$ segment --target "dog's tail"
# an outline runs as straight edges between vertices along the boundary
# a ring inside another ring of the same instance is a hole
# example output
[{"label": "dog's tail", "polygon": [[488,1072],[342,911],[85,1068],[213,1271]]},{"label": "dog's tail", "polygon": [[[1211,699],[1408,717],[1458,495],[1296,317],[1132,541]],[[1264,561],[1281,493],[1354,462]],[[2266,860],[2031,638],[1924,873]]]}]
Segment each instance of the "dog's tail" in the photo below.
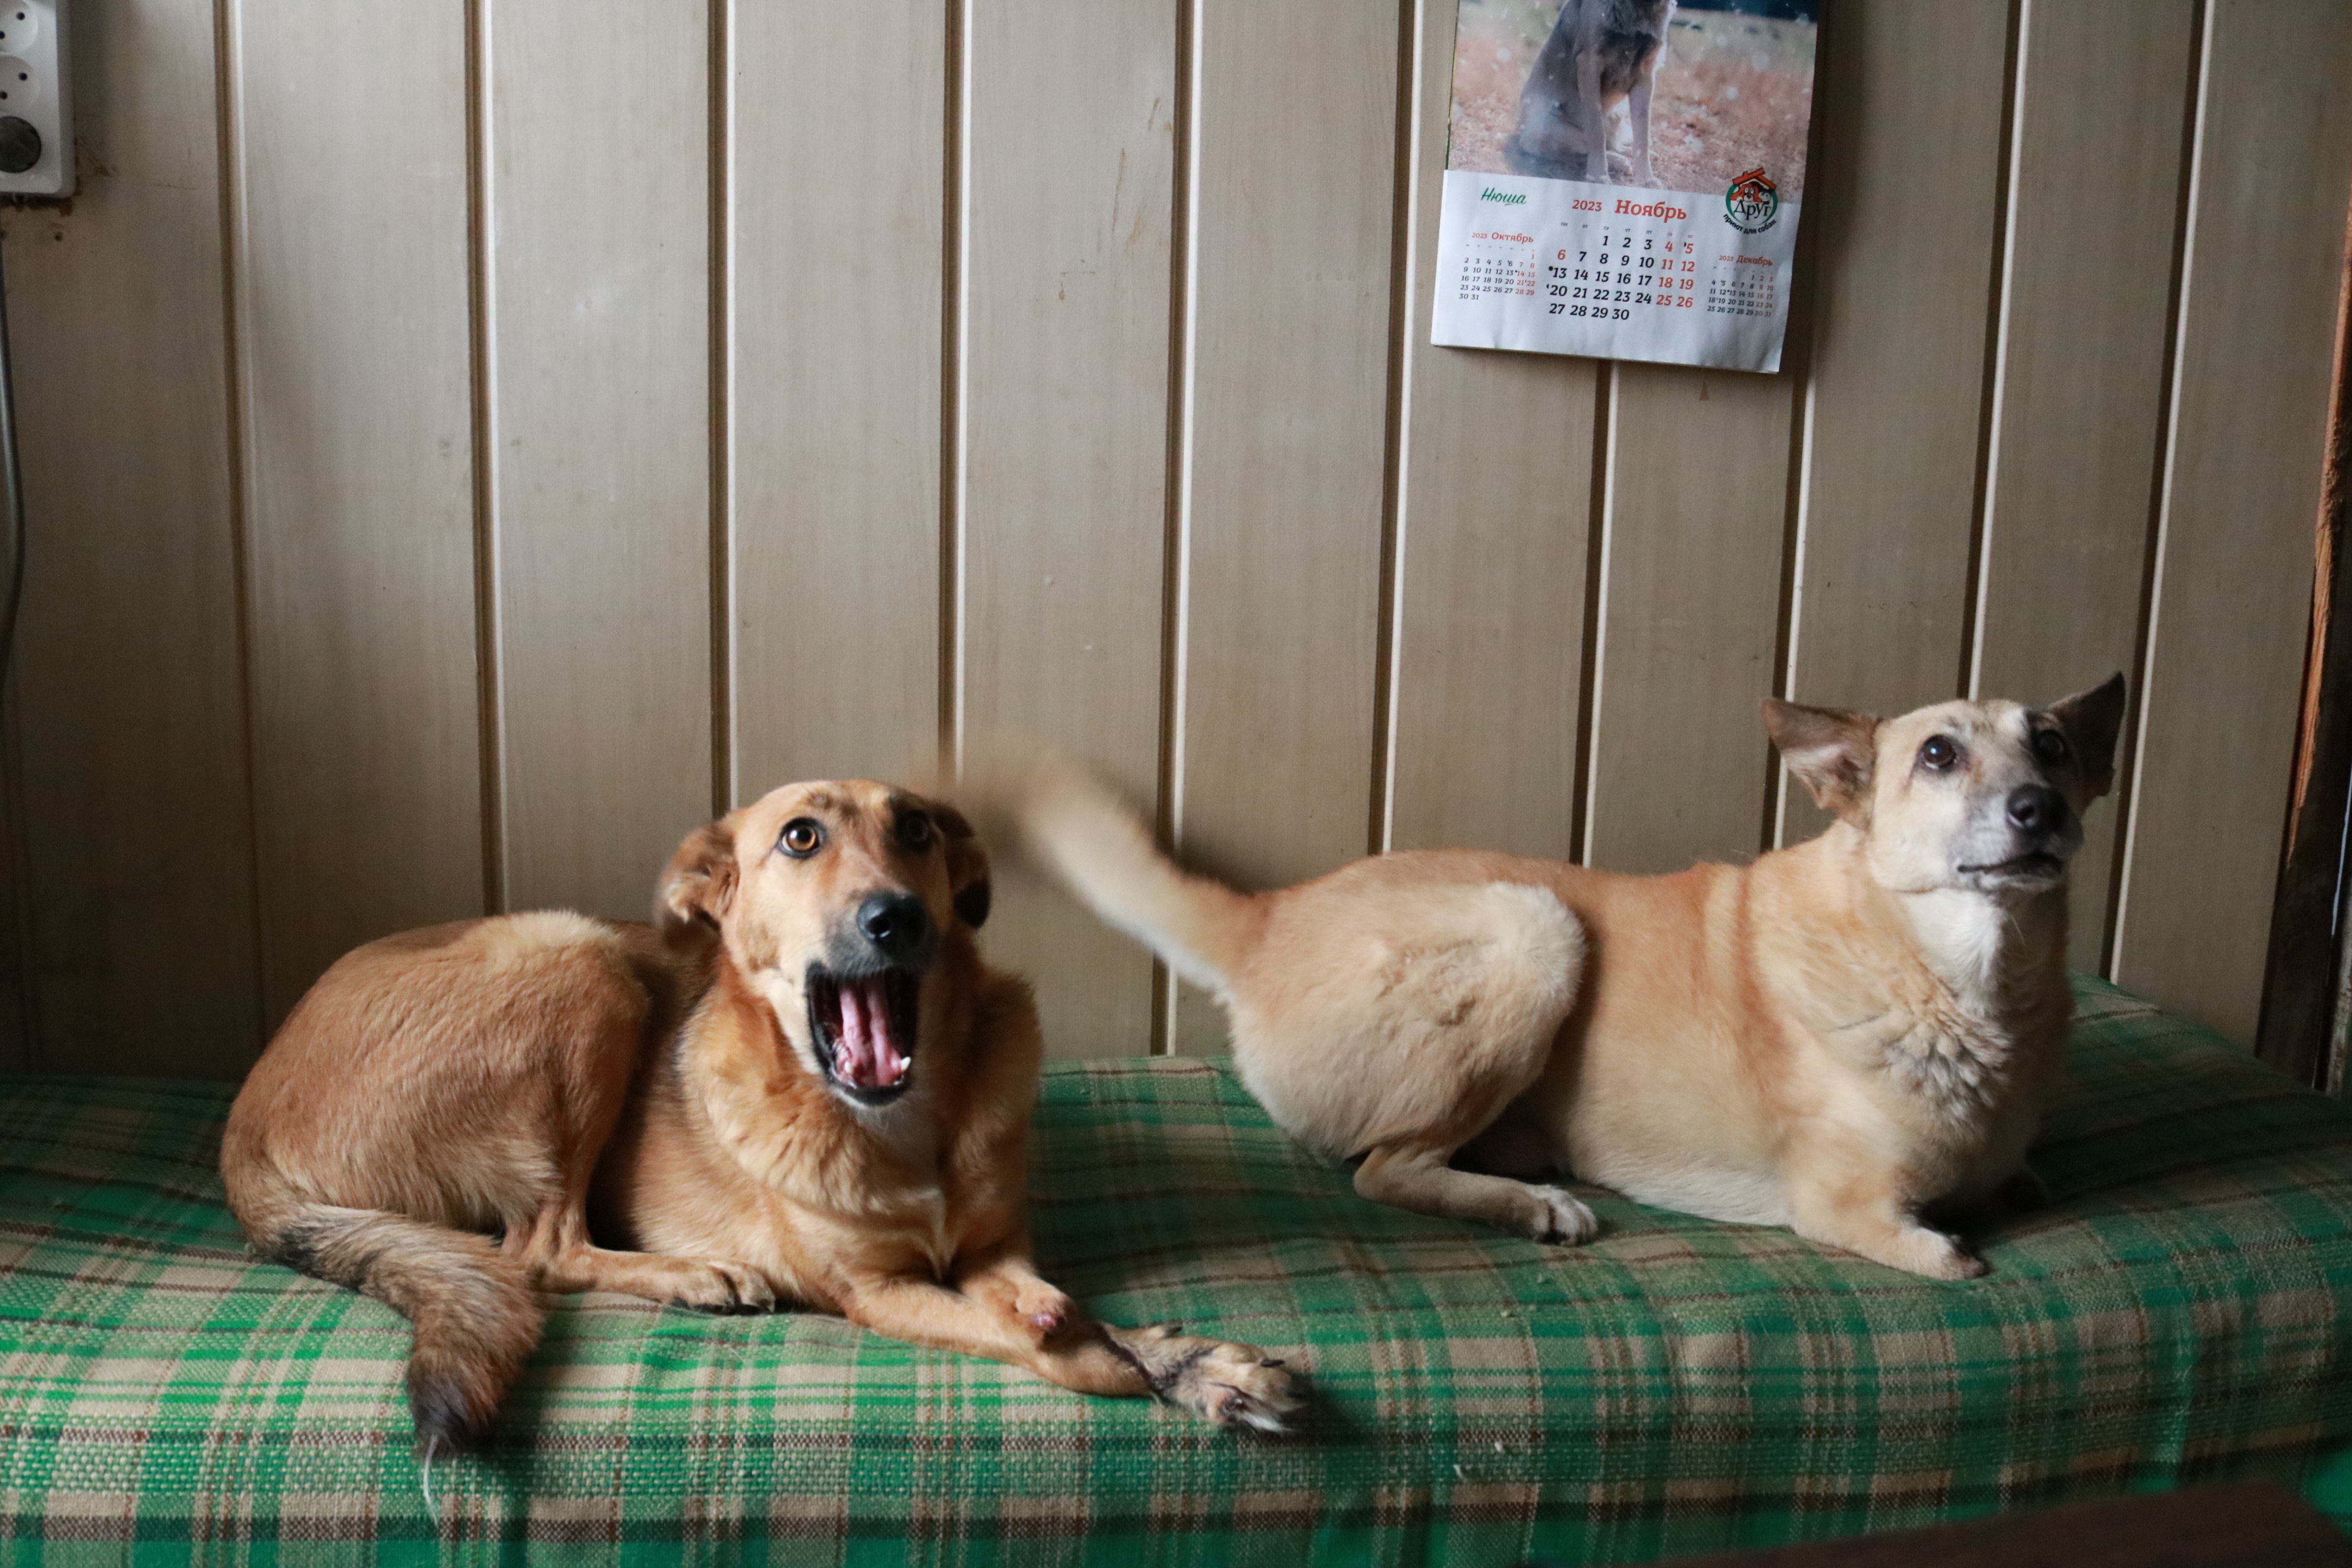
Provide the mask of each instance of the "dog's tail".
[{"label": "dog's tail", "polygon": [[336,1206],[310,1200],[268,1156],[232,1135],[224,1161],[232,1206],[259,1252],[302,1272],[369,1295],[411,1319],[415,1330],[405,1381],[419,1452],[475,1447],[485,1437],[507,1393],[538,1341],[547,1309],[519,1264],[488,1238],[384,1211]]},{"label": "dog's tail", "polygon": [[1224,997],[1229,977],[1254,941],[1261,919],[1255,900],[1213,880],[1185,872],[1157,847],[1149,830],[1118,796],[1091,773],[1051,751],[1034,750],[1019,761],[996,756],[969,768],[957,797],[971,804],[983,835],[1005,835],[1055,873],[1096,914],[1153,950],[1182,977]]}]

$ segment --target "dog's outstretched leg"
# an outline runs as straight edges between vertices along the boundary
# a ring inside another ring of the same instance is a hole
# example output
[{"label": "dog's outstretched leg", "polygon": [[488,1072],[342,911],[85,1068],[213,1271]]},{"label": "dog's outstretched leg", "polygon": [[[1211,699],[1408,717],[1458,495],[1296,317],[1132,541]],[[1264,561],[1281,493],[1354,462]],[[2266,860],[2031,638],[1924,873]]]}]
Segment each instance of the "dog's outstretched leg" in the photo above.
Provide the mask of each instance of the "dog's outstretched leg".
[{"label": "dog's outstretched leg", "polygon": [[1588,1239],[1598,1231],[1598,1220],[1587,1205],[1561,1188],[1524,1183],[1506,1177],[1451,1169],[1446,1163],[1448,1151],[1391,1143],[1370,1150],[1356,1172],[1354,1186],[1360,1196],[1418,1213],[1475,1221],[1547,1242],[1575,1244]]}]

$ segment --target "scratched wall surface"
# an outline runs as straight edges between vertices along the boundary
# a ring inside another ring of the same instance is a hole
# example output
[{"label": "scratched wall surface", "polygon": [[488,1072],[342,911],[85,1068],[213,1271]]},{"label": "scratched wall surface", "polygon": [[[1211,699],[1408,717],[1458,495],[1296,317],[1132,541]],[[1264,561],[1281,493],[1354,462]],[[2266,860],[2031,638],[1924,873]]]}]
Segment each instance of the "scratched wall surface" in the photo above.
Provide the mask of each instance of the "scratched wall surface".
[{"label": "scratched wall surface", "polygon": [[[330,12],[291,0],[124,0],[75,10],[82,191],[70,208],[2,214],[34,544],[4,726],[0,1066],[235,1076],[325,963],[370,935],[493,909],[565,905],[635,917],[667,854],[698,820],[793,776],[925,771],[998,726],[1045,735],[1097,759],[1199,864],[1262,886],[1390,847],[1479,843],[1644,871],[1756,853],[1821,824],[1776,768],[1755,715],[1766,695],[1890,710],[1967,692],[2047,700],[2126,669],[2137,687],[2116,795],[2095,810],[2077,889],[2074,959],[2249,1041],[2255,1032],[2304,656],[2331,333],[2352,149],[2352,9],[2330,0],[1834,0],[1824,17],[1789,367],[1772,377],[1431,348],[1426,338],[1455,0],[654,1],[617,31],[556,0],[456,0]],[[1046,888],[1008,870],[993,951],[1034,975],[1061,1055],[1218,1048],[1215,1014]]]}]

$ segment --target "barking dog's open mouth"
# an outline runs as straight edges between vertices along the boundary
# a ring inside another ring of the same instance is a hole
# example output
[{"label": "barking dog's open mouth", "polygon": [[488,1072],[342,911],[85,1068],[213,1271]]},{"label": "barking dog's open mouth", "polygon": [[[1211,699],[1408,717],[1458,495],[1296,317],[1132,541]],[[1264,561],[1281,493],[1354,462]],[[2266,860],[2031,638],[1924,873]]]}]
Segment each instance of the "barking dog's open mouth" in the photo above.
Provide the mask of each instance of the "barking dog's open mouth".
[{"label": "barking dog's open mouth", "polygon": [[856,976],[835,975],[814,964],[807,972],[805,986],[810,1024],[818,1056],[834,1085],[860,1103],[877,1106],[897,1099],[907,1089],[917,1042],[919,1013],[917,975],[904,969],[888,969]]}]

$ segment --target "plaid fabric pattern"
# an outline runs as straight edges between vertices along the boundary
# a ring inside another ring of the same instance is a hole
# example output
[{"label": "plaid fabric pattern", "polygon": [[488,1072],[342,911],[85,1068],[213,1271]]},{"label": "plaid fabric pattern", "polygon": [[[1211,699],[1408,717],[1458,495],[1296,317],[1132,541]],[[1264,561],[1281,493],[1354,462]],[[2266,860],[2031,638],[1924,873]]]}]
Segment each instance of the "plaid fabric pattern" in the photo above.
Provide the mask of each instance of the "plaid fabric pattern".
[{"label": "plaid fabric pattern", "polygon": [[1559,1250],[1360,1202],[1346,1173],[1291,1147],[1219,1062],[1114,1060],[1051,1068],[1039,1109],[1034,1215],[1045,1272],[1113,1321],[1173,1321],[1264,1344],[1310,1373],[1317,1402],[1303,1436],[1234,1436],[1148,1403],[1087,1400],[994,1363],[915,1349],[815,1315],[716,1320],[622,1297],[580,1297],[560,1309],[488,1455],[440,1464],[427,1509],[400,1389],[408,1326],[377,1303],[251,1258],[222,1205],[215,1163],[225,1089],[95,1079],[0,1081],[0,1563],[426,1561],[1196,1563],[1622,1562],[1903,1526],[2017,1506],[2257,1473],[2307,1486],[2352,1438],[2352,1118],[2201,1032],[2095,982],[2083,982],[2072,1071],[2036,1158],[2058,1201],[1986,1238],[1990,1279],[1942,1285],[1820,1250],[1781,1231],[1717,1226],[1590,1193],[1606,1227],[1588,1247]]}]

